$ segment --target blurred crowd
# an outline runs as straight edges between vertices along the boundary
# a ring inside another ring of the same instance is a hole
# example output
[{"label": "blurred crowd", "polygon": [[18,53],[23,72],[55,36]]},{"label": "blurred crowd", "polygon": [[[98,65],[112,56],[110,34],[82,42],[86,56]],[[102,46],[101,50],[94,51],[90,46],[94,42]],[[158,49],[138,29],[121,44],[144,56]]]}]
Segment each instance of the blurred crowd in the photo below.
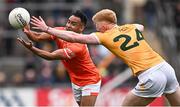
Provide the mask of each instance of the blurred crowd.
[{"label": "blurred crowd", "polygon": [[[99,10],[103,8],[108,8],[114,10],[117,14],[119,24],[130,23],[140,23],[145,26],[145,30],[144,34],[148,36],[144,37],[149,41],[153,48],[161,54],[166,60],[171,60],[171,55],[169,56],[166,47],[162,47],[163,43],[163,33],[160,33],[160,29],[164,27],[172,26],[176,33],[174,34],[175,38],[173,42],[177,43],[174,48],[177,56],[180,52],[180,33],[178,33],[180,28],[180,3],[176,0],[96,0],[98,1],[90,0],[0,0],[0,9],[1,13],[0,20],[0,86],[54,86],[55,83],[59,85],[64,84],[69,85],[70,81],[66,70],[60,61],[48,61],[38,57],[34,55],[29,51],[24,48],[16,42],[17,35],[22,35],[26,39],[27,39],[21,30],[15,30],[9,25],[8,20],[8,15],[11,10],[16,7],[23,7],[27,9],[32,15],[37,16],[42,16],[46,21],[48,25],[53,27],[58,26],[64,26],[68,18],[71,14],[73,10],[80,9],[87,15],[88,19],[88,24],[86,29],[84,33],[88,33],[95,30],[92,23],[91,19],[94,13]],[[127,67],[123,62],[113,57],[111,63],[109,63],[107,67],[100,69],[103,79],[103,84],[107,82],[120,73],[124,71]],[[90,53],[95,64],[98,66],[105,57],[112,54],[107,50],[101,46],[90,45],[89,48]],[[48,51],[52,51],[58,48],[54,42],[44,42],[40,43],[34,43],[34,45],[40,48]],[[132,77],[123,85],[130,86],[136,82],[136,79]],[[169,15],[166,10],[167,5],[171,7],[173,13],[170,14],[172,18],[171,20],[166,19]],[[172,22],[173,23],[164,24],[161,19]],[[164,12],[165,17],[160,16]],[[165,38],[165,42],[168,43],[166,40]],[[180,79],[180,76],[177,77]]]}]

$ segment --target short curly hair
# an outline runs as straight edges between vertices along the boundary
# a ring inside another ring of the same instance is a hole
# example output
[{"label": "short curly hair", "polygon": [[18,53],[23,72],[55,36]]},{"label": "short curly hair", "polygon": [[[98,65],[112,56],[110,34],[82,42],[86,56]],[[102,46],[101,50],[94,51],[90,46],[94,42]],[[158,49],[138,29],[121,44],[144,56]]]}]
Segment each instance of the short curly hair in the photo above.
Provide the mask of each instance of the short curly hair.
[{"label": "short curly hair", "polygon": [[115,12],[109,9],[104,9],[100,11],[95,14],[92,19],[94,23],[95,22],[102,21],[107,21],[113,23],[117,23],[117,19],[116,14]]},{"label": "short curly hair", "polygon": [[82,11],[78,10],[75,11],[71,14],[81,19],[81,21],[84,25],[85,27],[87,23],[87,17]]}]

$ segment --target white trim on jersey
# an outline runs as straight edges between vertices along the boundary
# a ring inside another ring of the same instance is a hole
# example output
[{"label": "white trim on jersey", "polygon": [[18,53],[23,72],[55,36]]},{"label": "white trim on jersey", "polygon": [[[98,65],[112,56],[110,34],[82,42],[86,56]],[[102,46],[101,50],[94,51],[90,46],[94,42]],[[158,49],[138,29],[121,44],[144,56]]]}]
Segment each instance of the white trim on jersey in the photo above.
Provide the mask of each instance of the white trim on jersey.
[{"label": "white trim on jersey", "polygon": [[64,49],[63,49],[66,55],[70,60],[71,58],[71,56],[67,53],[66,49],[67,51],[67,49],[71,51],[70,49],[66,48]]}]

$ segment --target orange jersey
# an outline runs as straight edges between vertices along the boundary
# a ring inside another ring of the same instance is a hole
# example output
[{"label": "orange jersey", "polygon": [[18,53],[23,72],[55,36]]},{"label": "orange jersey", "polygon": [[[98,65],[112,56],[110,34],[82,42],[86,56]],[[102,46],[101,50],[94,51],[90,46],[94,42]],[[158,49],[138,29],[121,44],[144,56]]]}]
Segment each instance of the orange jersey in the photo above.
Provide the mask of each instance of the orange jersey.
[{"label": "orange jersey", "polygon": [[[70,59],[68,60],[62,60],[62,61],[68,72],[72,83],[73,83],[79,86],[84,86],[90,84],[94,84],[98,82],[101,78],[100,74],[98,70],[94,64],[91,58],[86,44],[75,43],[71,43],[66,41],[64,41],[55,37],[56,36],[52,36],[52,39],[56,41],[57,44],[59,49],[64,49],[64,55],[65,54]],[[63,29],[65,29],[61,27],[56,28],[61,30]],[[72,52],[76,56],[71,57]],[[66,49],[68,49],[68,51],[65,50]]]},{"label": "orange jersey", "polygon": [[132,24],[125,24],[127,25],[120,26],[116,26],[110,30],[107,31],[103,33],[98,33],[100,32],[95,33],[96,35],[99,39],[100,43],[110,50],[113,53],[118,57],[122,59],[132,70],[134,75],[140,71],[146,70],[157,64],[158,64],[163,61],[163,58],[150,47],[144,39],[142,33]]}]

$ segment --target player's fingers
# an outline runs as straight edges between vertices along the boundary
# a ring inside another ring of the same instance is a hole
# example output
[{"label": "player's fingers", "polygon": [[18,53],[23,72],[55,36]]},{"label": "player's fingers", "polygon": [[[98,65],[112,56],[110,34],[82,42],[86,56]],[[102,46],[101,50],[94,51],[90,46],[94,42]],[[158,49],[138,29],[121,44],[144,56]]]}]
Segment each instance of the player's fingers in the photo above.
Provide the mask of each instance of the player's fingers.
[{"label": "player's fingers", "polygon": [[39,22],[39,20],[37,18],[31,17],[31,21],[32,20]]},{"label": "player's fingers", "polygon": [[21,38],[22,43],[26,45],[29,43],[27,42]]},{"label": "player's fingers", "polygon": [[30,46],[30,43],[23,40],[24,45],[26,45],[26,47]]},{"label": "player's fingers", "polygon": [[41,23],[41,20],[40,20],[36,18],[33,18],[33,16],[30,20],[37,23]]},{"label": "player's fingers", "polygon": [[33,19],[31,19],[31,22],[39,24],[37,23],[41,23],[40,22]]},{"label": "player's fingers", "polygon": [[44,21],[40,15],[39,18],[43,23]]},{"label": "player's fingers", "polygon": [[30,22],[31,24],[37,27],[39,27],[39,24],[32,22]]},{"label": "player's fingers", "polygon": [[22,39],[18,38],[17,37],[17,41],[22,44],[23,44]]},{"label": "player's fingers", "polygon": [[31,17],[35,19],[35,20],[39,20],[37,17],[33,16]]},{"label": "player's fingers", "polygon": [[22,41],[22,38],[18,37],[17,39],[21,41]]},{"label": "player's fingers", "polygon": [[30,44],[31,47],[31,44],[26,42],[21,38],[17,38],[17,41],[23,45],[28,48]]},{"label": "player's fingers", "polygon": [[31,43],[31,41],[29,40],[27,40],[26,43]]},{"label": "player's fingers", "polygon": [[34,16],[33,15],[31,19],[33,19],[37,21],[40,21],[40,19],[39,19]]},{"label": "player's fingers", "polygon": [[46,24],[42,17],[40,15],[39,18],[43,24],[44,22],[45,26]]},{"label": "player's fingers", "polygon": [[25,42],[22,38],[21,40],[24,45],[25,43]]},{"label": "player's fingers", "polygon": [[17,38],[17,41],[21,41],[21,39],[19,38]]},{"label": "player's fingers", "polygon": [[38,25],[39,22],[33,19],[32,18],[30,22],[37,23]]}]

